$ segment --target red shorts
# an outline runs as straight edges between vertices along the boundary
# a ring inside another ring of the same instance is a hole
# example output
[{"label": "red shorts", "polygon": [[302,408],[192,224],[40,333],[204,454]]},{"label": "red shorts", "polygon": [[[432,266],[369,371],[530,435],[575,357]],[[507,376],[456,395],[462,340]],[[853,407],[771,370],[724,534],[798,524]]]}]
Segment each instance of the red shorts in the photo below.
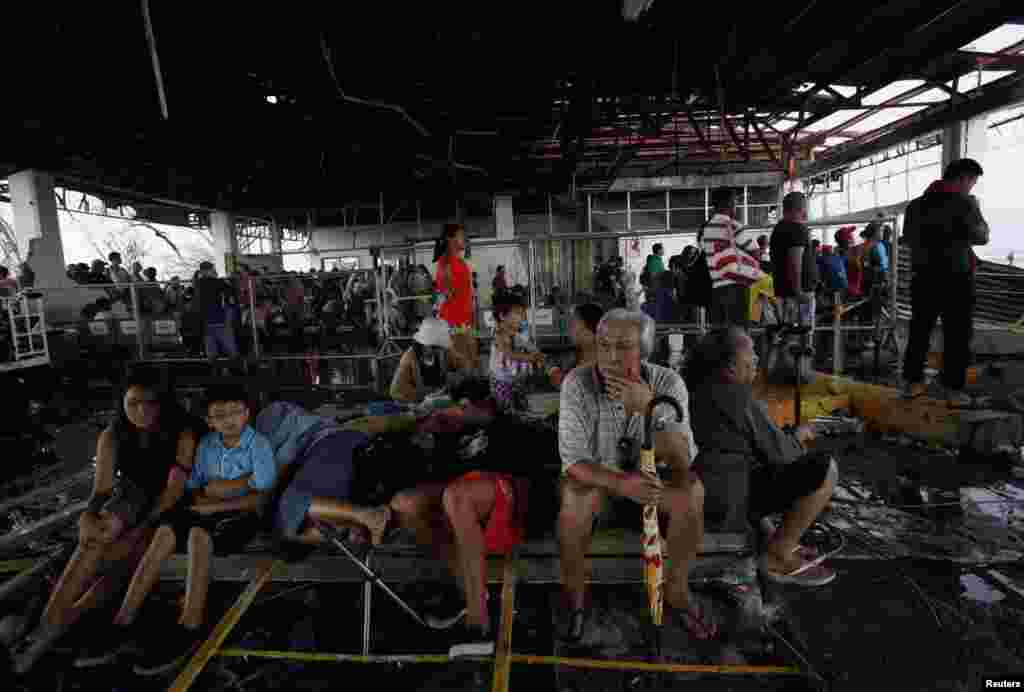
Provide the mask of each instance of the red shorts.
[{"label": "red shorts", "polygon": [[509,475],[483,471],[472,471],[458,478],[455,482],[466,480],[492,480],[495,486],[495,502],[484,531],[486,551],[492,554],[506,554],[524,540],[523,522],[518,518],[525,512],[517,512],[517,502],[520,508],[525,506],[525,489],[520,483],[517,492],[517,486]]}]

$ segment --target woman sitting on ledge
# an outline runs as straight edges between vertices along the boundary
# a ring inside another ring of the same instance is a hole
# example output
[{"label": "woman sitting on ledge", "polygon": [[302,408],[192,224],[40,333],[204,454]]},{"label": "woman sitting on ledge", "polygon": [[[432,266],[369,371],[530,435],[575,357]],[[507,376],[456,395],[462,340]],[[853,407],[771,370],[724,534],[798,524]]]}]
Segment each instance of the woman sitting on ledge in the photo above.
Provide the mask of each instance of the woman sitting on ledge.
[{"label": "woman sitting on ledge", "polygon": [[452,374],[456,371],[469,369],[470,365],[458,350],[452,349],[452,342],[447,323],[435,318],[425,318],[414,337],[414,343],[403,353],[389,390],[390,397],[398,401],[413,403],[421,401],[429,394],[445,388],[449,385]]},{"label": "woman sitting on ledge", "polygon": [[570,326],[570,334],[575,348],[574,352],[564,359],[559,365],[552,369],[551,380],[553,385],[560,386],[561,382],[565,375],[575,368],[593,364],[597,362],[596,329],[604,313],[603,307],[593,302],[576,306]]}]

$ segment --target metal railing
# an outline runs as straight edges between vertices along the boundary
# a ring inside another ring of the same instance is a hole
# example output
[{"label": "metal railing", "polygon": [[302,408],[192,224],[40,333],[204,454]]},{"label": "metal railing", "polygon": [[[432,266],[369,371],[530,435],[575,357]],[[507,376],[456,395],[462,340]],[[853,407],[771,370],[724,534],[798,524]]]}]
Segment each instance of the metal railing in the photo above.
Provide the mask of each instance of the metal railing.
[{"label": "metal railing", "polygon": [[[403,304],[434,299],[425,295],[399,295],[385,284],[388,277],[382,270],[364,269],[301,275],[291,274],[247,276],[248,286],[240,286],[238,277],[232,277],[240,300],[237,306],[242,330],[234,335],[251,359],[259,361],[320,361],[394,359],[412,337],[412,328],[401,329],[394,312]],[[121,299],[121,308],[99,320],[79,320],[77,327],[84,344],[102,344],[132,360],[168,362],[210,362],[203,357],[183,358],[181,351],[199,351],[195,320],[202,318],[193,310],[186,309],[180,299],[191,287],[191,281],[85,285],[72,288],[39,289],[49,300],[68,290]],[[556,338],[561,342],[567,340],[569,319],[554,319],[571,315],[576,303],[568,301],[554,306],[540,305],[537,282],[538,240],[531,237],[511,239],[473,239],[470,246],[479,252],[492,248],[525,249],[527,279],[532,296],[528,310],[530,338]],[[899,245],[893,242],[886,300],[890,308],[883,329],[893,329],[898,313],[895,290],[898,285]],[[646,236],[665,236],[665,231],[557,234],[559,240],[629,239]],[[423,242],[373,247],[378,257],[404,257],[415,267],[418,253],[424,252]],[[701,309],[696,323],[659,324],[658,335],[681,334],[704,335],[711,326]],[[841,369],[842,334],[877,329],[866,325],[844,325],[835,319],[831,326],[834,367]],[[346,336],[356,328],[377,333],[379,347],[374,351],[368,344],[363,348],[346,343]],[[478,338],[487,342],[487,305],[474,304]],[[333,299],[346,309],[329,319],[313,310]],[[309,288],[319,285],[322,300],[315,304]],[[881,219],[892,226],[898,238],[897,218]],[[291,338],[285,353],[272,348]],[[361,301],[364,307],[360,316],[351,312]],[[833,228],[835,224],[811,224],[810,228]],[[744,230],[750,233],[768,228],[749,227]],[[410,321],[413,325],[420,315],[415,314]],[[385,383],[375,382],[381,392]]]}]

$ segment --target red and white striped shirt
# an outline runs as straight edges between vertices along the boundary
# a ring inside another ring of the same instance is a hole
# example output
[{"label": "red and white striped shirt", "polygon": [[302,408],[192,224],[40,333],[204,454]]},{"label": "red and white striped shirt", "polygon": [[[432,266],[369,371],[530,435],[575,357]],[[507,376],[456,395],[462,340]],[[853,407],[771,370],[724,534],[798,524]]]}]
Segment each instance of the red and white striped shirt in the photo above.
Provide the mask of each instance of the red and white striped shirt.
[{"label": "red and white striped shirt", "polygon": [[760,264],[753,256],[737,245],[736,239],[742,229],[742,225],[727,215],[715,213],[704,227],[702,232],[701,247],[706,254],[709,270],[714,288],[737,284],[743,286],[749,286],[763,278],[764,274],[760,269]]}]

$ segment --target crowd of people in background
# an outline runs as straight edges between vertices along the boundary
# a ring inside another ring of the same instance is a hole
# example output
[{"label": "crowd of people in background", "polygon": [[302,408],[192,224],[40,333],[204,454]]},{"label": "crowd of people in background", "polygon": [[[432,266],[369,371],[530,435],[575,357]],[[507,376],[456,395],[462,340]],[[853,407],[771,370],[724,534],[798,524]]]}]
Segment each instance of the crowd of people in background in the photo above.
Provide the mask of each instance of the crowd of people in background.
[{"label": "crowd of people in background", "polygon": [[[642,310],[660,323],[696,323],[699,308],[706,308],[708,324],[749,326],[793,322],[815,323],[818,314],[817,305],[866,302],[854,313],[869,321],[879,311],[879,298],[888,292],[892,236],[892,229],[880,220],[871,222],[859,234],[861,243],[855,241],[856,227],[842,227],[835,233],[833,246],[816,240],[807,225],[807,197],[801,192],[788,193],[783,204],[783,216],[769,233],[751,237],[736,219],[736,199],[732,190],[720,189],[712,195],[713,214],[698,232],[697,244],[685,247],[679,254],[666,259],[664,246],[656,242],[646,260],[639,280],[643,293]],[[628,307],[631,281],[620,257],[615,256],[595,270],[595,294],[606,307]]]}]

